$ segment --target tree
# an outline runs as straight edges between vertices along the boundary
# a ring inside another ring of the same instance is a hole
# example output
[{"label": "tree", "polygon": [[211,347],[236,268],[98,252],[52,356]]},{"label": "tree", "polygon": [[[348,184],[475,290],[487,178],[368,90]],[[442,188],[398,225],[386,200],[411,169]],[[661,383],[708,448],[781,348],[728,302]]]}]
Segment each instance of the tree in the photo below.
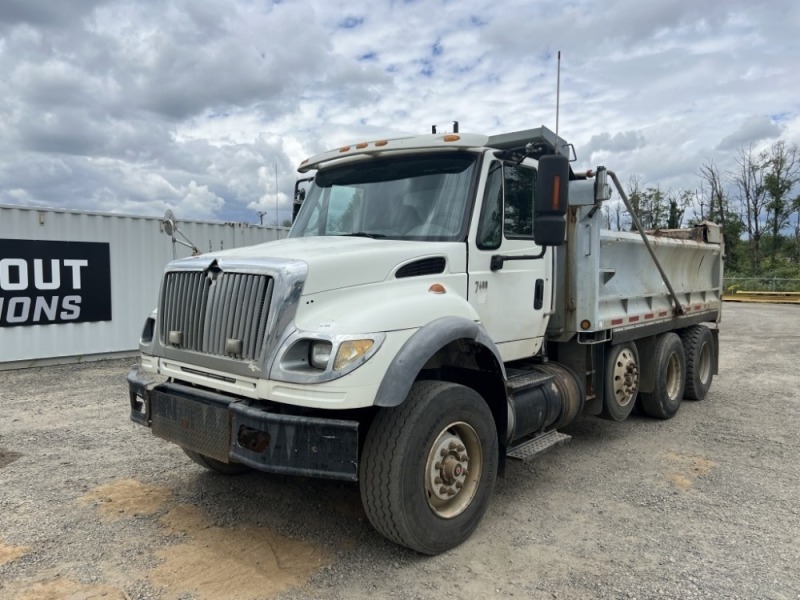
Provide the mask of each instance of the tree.
[{"label": "tree", "polygon": [[[641,209],[642,189],[641,176],[637,175],[631,175],[628,181],[626,193],[631,207],[634,213],[638,216],[641,214]],[[630,230],[635,231],[636,229],[632,219],[630,219]]]},{"label": "tree", "polygon": [[769,200],[766,204],[767,220],[771,236],[770,260],[774,266],[778,249],[781,243],[781,232],[784,227],[789,224],[790,217],[795,210],[794,203],[790,197],[791,190],[800,182],[800,161],[798,157],[798,147],[794,145],[787,147],[784,141],[780,140],[771,146],[770,151],[761,154],[765,172],[763,180],[764,187]]},{"label": "tree", "polygon": [[741,237],[744,227],[741,219],[737,213],[732,209],[729,196],[725,193],[725,186],[726,182],[713,160],[708,160],[701,165],[699,174],[703,183],[696,203],[700,211],[700,220],[708,220],[720,225],[726,253],[726,265],[730,268],[736,270],[740,267]]},{"label": "tree", "polygon": [[796,263],[800,263],[800,194],[793,200],[793,214],[795,215],[794,232],[794,243],[791,256],[791,260]]},{"label": "tree", "polygon": [[764,231],[764,222],[763,217],[768,199],[767,192],[764,181],[764,165],[762,160],[755,156],[752,146],[746,148],[739,148],[736,163],[736,169],[732,174],[732,180],[736,189],[736,198],[739,203],[743,221],[748,237],[752,270],[756,273],[760,273],[761,263],[761,253],[760,244]]}]

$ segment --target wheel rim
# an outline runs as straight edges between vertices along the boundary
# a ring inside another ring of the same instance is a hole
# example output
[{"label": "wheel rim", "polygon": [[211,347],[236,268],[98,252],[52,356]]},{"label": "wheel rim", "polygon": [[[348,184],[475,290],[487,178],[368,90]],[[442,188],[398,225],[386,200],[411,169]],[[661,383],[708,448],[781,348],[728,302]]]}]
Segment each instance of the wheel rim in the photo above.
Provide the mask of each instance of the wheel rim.
[{"label": "wheel rim", "polygon": [[621,406],[626,406],[635,399],[636,393],[638,389],[638,367],[634,353],[630,348],[623,348],[618,354],[614,365],[613,376],[613,386],[614,398],[617,404]]},{"label": "wheel rim", "polygon": [[701,383],[705,385],[710,380],[711,372],[711,350],[709,344],[703,344],[700,351],[698,373]]},{"label": "wheel rim", "polygon": [[681,386],[681,367],[679,358],[676,353],[672,353],[669,358],[666,375],[666,392],[669,398],[673,400],[677,397]]},{"label": "wheel rim", "polygon": [[426,464],[425,479],[426,494],[429,507],[439,517],[449,519],[461,514],[470,504],[477,491],[483,466],[483,456],[479,436],[473,427],[464,422],[454,422],[442,430],[432,445]]}]

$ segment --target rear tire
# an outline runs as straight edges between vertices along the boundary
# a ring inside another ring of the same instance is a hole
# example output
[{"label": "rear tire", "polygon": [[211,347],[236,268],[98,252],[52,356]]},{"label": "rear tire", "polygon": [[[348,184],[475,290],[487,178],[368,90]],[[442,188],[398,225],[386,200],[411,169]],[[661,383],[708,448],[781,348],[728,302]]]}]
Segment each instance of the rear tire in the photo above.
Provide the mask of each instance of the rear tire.
[{"label": "rear tire", "polygon": [[229,476],[242,474],[253,470],[246,465],[234,462],[226,463],[209,457],[194,451],[182,448],[186,455],[196,463],[205,468],[220,474]]},{"label": "rear tire", "polygon": [[674,416],[678,410],[683,397],[686,378],[686,362],[683,345],[679,336],[674,333],[666,333],[659,336],[655,342],[654,349],[653,365],[655,370],[654,379],[654,390],[650,393],[641,392],[639,396],[642,409],[647,416],[662,419],[668,419]]},{"label": "rear tire", "polygon": [[365,512],[374,528],[386,538],[423,554],[436,555],[463,543],[476,529],[488,507],[496,477],[498,458],[498,436],[492,413],[482,397],[470,388],[450,382],[422,381],[414,384],[405,402],[398,407],[380,409],[367,434],[360,464],[360,489]]},{"label": "rear tire", "polygon": [[634,342],[627,342],[608,347],[606,359],[605,380],[602,417],[608,419],[616,421],[623,421],[629,416],[635,405],[639,386],[639,356],[637,347]]},{"label": "rear tire", "polygon": [[684,394],[684,398],[692,400],[704,400],[711,385],[713,378],[714,353],[715,351],[712,333],[708,327],[701,325],[695,325],[683,331],[681,335],[686,357],[686,384]]}]

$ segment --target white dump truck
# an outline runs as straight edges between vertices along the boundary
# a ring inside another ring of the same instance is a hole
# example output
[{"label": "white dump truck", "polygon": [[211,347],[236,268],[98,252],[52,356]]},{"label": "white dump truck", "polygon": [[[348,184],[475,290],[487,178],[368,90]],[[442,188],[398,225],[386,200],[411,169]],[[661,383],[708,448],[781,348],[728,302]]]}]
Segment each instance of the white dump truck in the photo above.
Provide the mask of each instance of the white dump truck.
[{"label": "white dump truck", "polygon": [[674,416],[684,398],[703,400],[717,370],[723,251],[719,228],[707,222],[690,229],[646,233],[604,230],[601,205],[611,197],[611,182],[627,204],[617,176],[604,168],[581,172],[571,169],[572,147],[545,127],[494,136],[462,133],[436,134],[364,142],[338,148],[303,161],[299,169],[308,187],[288,239],[176,260],[166,267],[157,310],[146,320],[140,342],[141,360],[128,376],[132,420],[180,447],[199,465],[226,475],[247,470],[358,481],[366,514],[377,531],[397,543],[429,555],[447,551],[470,537],[487,509],[496,478],[509,458],[527,459],[569,437],[560,431],[581,414],[623,421],[637,405],[642,413],[661,420]]}]

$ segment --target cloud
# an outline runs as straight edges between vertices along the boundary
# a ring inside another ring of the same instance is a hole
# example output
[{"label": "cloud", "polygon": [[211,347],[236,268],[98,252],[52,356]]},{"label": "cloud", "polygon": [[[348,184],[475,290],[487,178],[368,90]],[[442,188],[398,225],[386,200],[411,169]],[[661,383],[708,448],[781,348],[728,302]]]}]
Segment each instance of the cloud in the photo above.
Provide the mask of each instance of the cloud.
[{"label": "cloud", "polygon": [[78,20],[90,12],[105,0],[71,0],[67,2],[53,2],[49,0],[4,0],[0,5],[0,24],[14,25],[25,24],[36,26],[53,27],[63,26],[67,22]]},{"label": "cloud", "polygon": [[606,132],[591,137],[586,150],[590,155],[598,151],[624,152],[643,147],[646,143],[644,135],[638,131],[628,131],[624,132],[619,132],[612,136],[612,135]]},{"label": "cloud", "polygon": [[433,123],[445,129],[458,120],[463,131],[493,134],[555,124],[556,50],[562,50],[560,134],[575,145],[582,169],[600,158],[624,179],[635,172],[649,183],[686,188],[694,187],[699,163],[710,156],[725,170],[737,145],[782,136],[790,143],[800,143],[800,118],[793,60],[799,54],[800,4],[787,0],[763,4],[734,0],[709,9],[695,0],[665,0],[656,6],[633,0],[609,0],[600,12],[590,0],[545,4],[519,0],[381,2],[216,0],[2,0],[0,10],[0,202],[158,215],[169,205],[182,217],[258,221],[258,212],[267,211],[266,223],[289,218],[296,165],[305,157],[346,143],[428,131]]},{"label": "cloud", "polygon": [[717,148],[719,150],[730,150],[751,145],[762,140],[778,138],[782,133],[782,129],[768,117],[764,116],[753,116],[742,123],[739,129],[722,139]]}]

